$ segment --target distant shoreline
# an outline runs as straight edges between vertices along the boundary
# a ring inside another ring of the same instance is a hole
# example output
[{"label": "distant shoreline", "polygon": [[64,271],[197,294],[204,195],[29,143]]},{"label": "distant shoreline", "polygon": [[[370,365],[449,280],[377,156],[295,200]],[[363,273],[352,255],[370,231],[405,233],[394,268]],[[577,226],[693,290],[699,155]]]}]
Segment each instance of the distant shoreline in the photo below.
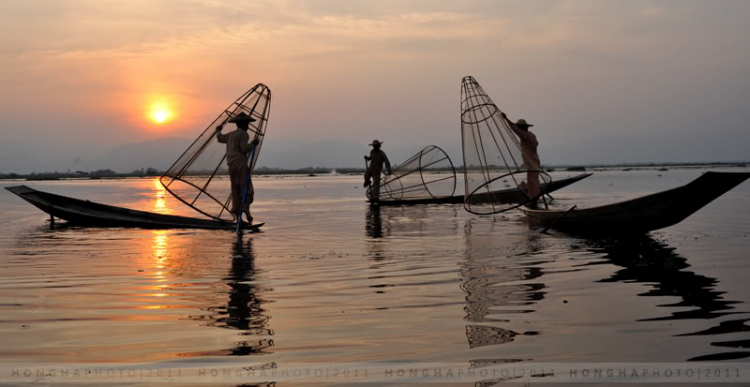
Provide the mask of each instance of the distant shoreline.
[{"label": "distant shoreline", "polygon": [[[715,167],[732,168],[748,168],[750,162],[709,162],[695,163],[676,162],[672,163],[633,163],[611,164],[567,165],[546,165],[542,167],[549,172],[570,171],[568,172],[585,171],[619,170],[623,171],[638,170],[694,169]],[[17,174],[13,173],[5,174],[0,173],[0,180],[33,181],[80,180],[118,179],[139,178],[154,178],[161,177],[164,172],[152,169],[147,172],[118,173],[110,170],[102,170],[91,172],[50,172],[23,174]],[[287,169],[260,167],[255,170],[255,176],[292,175],[305,175],[309,176],[328,175],[350,175],[363,174],[366,170],[362,168],[313,168]],[[457,172],[461,170],[463,166],[456,166]]]}]

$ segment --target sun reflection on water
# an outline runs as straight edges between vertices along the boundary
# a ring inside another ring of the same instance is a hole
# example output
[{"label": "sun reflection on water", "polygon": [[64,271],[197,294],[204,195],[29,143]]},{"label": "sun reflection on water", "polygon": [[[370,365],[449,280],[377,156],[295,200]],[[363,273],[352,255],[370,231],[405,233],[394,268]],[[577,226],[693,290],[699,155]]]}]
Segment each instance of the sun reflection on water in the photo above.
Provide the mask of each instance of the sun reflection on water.
[{"label": "sun reflection on water", "polygon": [[166,191],[159,179],[154,179],[155,195],[155,200],[154,204],[153,211],[157,213],[166,214],[173,212],[167,205],[165,198]]},{"label": "sun reflection on water", "polygon": [[[156,259],[158,264],[157,268],[163,269],[163,264],[167,257],[168,249],[168,230],[154,230],[153,245],[153,255]],[[162,274],[161,270],[158,274]]]},{"label": "sun reflection on water", "polygon": [[[153,234],[152,253],[155,260],[155,268],[158,270],[153,273],[153,281],[159,284],[151,287],[151,290],[157,292],[149,294],[153,297],[161,298],[169,296],[169,292],[170,286],[164,269],[168,262],[168,240],[169,230],[153,230]],[[167,308],[167,305],[148,305],[147,309],[160,309]]]}]

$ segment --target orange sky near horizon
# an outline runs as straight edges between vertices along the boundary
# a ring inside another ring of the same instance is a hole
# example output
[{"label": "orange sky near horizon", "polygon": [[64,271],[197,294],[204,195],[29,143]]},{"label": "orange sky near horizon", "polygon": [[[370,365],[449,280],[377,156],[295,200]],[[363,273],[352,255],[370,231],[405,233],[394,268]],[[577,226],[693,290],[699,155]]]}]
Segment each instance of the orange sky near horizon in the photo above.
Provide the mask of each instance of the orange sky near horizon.
[{"label": "orange sky near horizon", "polygon": [[728,128],[739,128],[749,117],[740,101],[748,95],[750,49],[744,40],[749,33],[750,1],[633,1],[623,2],[575,0],[544,2],[479,0],[462,3],[447,0],[421,1],[343,1],[259,0],[243,2],[196,0],[180,2],[70,0],[63,2],[0,2],[0,98],[1,134],[7,142],[46,139],[53,127],[57,138],[114,145],[165,137],[194,138],[232,101],[259,81],[273,90],[270,130],[274,136],[304,140],[327,138],[354,140],[366,144],[374,135],[394,141],[419,142],[425,137],[456,138],[460,78],[473,74],[511,118],[527,118],[535,123],[546,144],[567,144],[584,141],[594,135],[651,134],[656,128],[675,134],[697,134],[716,121]]}]

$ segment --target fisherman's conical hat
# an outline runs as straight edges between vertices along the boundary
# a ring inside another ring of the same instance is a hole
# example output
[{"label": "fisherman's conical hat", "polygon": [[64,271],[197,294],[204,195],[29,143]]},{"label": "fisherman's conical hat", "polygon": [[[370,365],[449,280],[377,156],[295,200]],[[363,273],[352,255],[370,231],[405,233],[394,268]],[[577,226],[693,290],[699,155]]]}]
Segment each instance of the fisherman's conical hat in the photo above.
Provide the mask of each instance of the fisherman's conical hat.
[{"label": "fisherman's conical hat", "polygon": [[241,112],[234,117],[228,120],[227,122],[233,123],[244,122],[255,122],[256,120],[244,112]]},{"label": "fisherman's conical hat", "polygon": [[515,125],[518,126],[528,127],[532,127],[535,125],[528,124],[526,120],[524,119],[519,119],[516,123]]}]

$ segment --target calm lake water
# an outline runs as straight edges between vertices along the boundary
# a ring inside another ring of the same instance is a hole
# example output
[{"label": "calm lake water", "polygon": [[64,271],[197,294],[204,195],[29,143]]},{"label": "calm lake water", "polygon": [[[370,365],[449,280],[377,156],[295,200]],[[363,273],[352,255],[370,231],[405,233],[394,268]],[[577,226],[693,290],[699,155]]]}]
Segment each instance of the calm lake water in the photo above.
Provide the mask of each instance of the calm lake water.
[{"label": "calm lake water", "polygon": [[[47,215],[6,191],[0,190],[0,362],[38,364],[135,363],[165,368],[200,366],[278,367],[288,364],[300,365],[356,363],[449,364],[480,368],[484,365],[554,363],[677,363],[710,362],[747,363],[750,358],[750,182],[742,184],[680,224],[633,241],[588,240],[555,233],[547,235],[529,228],[520,212],[480,217],[469,214],[459,205],[371,209],[364,202],[361,176],[329,176],[309,177],[256,177],[255,219],[266,223],[261,233],[246,234],[239,243],[233,231],[163,230],[49,227]],[[682,185],[702,174],[702,169],[674,169],[667,171],[604,171],[554,194],[559,206],[602,204]],[[151,179],[33,182],[2,182],[0,187],[21,184],[64,195],[148,211],[192,215]],[[511,380],[528,385],[543,381],[526,377]],[[239,385],[245,382],[220,379],[211,384]],[[267,382],[282,386],[295,384],[268,377]],[[491,385],[503,378],[489,378],[479,385]],[[175,377],[169,382],[195,382]],[[374,379],[386,386],[398,383]],[[132,379],[131,384],[153,384]],[[571,173],[555,173],[558,179]]]}]

